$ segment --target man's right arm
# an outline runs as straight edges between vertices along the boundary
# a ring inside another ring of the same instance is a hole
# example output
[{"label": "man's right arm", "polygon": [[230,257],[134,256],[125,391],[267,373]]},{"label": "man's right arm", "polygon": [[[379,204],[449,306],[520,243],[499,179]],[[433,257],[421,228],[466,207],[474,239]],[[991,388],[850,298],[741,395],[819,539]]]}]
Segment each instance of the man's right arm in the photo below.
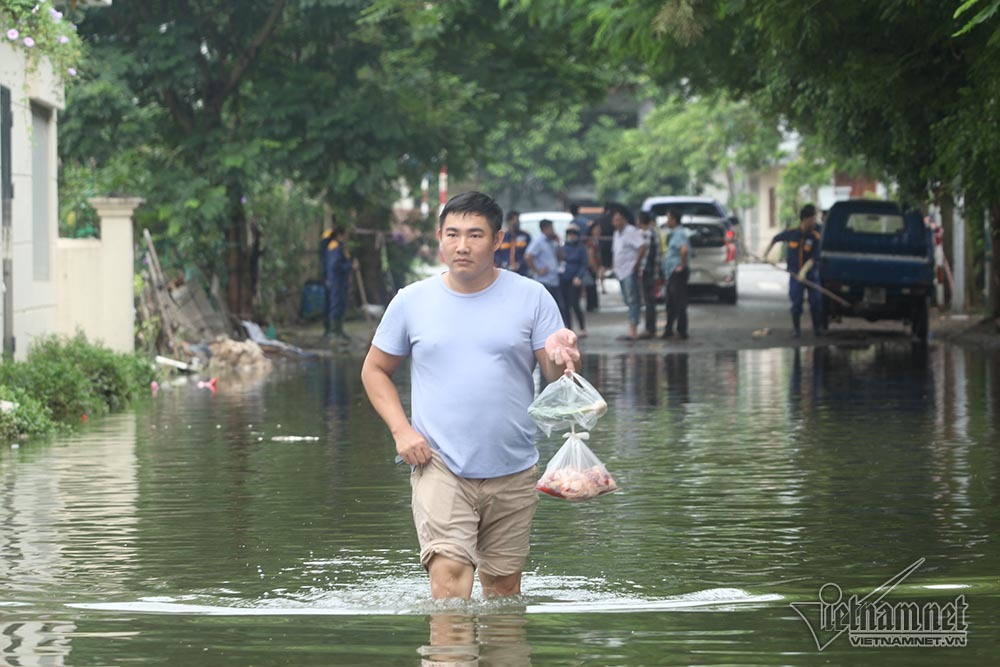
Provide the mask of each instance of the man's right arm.
[{"label": "man's right arm", "polygon": [[786,231],[783,231],[776,234],[772,239],[763,255],[763,259],[766,261],[769,254],[771,250],[776,244],[785,240]]},{"label": "man's right arm", "polygon": [[394,439],[397,452],[407,464],[420,465],[427,463],[431,458],[430,448],[425,438],[412,427],[405,413],[397,390],[392,380],[393,375],[401,362],[402,357],[388,354],[373,345],[368,352],[361,373],[361,378],[369,399],[376,411],[388,427]]}]

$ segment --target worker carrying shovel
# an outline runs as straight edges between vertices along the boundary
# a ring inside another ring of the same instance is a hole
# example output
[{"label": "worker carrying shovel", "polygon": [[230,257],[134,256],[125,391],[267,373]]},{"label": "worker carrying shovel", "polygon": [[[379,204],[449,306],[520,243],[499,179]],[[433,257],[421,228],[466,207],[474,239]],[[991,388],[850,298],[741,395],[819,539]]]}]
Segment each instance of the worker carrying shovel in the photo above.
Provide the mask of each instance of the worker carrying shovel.
[{"label": "worker carrying shovel", "polygon": [[787,270],[790,274],[789,287],[789,294],[793,327],[793,336],[797,338],[801,336],[800,320],[803,308],[804,291],[808,291],[809,306],[815,335],[820,336],[825,334],[822,313],[822,295],[819,286],[818,265],[821,248],[821,234],[816,228],[817,211],[814,205],[808,203],[800,210],[800,224],[798,228],[788,229],[775,235],[764,254],[765,261],[774,244],[785,241],[788,245],[786,262]]}]

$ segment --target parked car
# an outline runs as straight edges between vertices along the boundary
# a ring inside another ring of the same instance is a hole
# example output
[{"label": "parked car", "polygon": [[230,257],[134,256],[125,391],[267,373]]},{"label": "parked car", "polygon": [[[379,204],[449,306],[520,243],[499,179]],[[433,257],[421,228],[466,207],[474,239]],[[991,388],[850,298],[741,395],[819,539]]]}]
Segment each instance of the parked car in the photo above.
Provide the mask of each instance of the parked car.
[{"label": "parked car", "polygon": [[573,217],[570,213],[563,211],[532,211],[530,212],[522,212],[519,217],[520,221],[520,229],[528,233],[534,238],[541,233],[539,226],[540,221],[544,219],[548,219],[553,221],[553,227],[555,232],[561,241],[565,241],[565,232]]},{"label": "parked car", "polygon": [[737,268],[735,234],[733,230],[734,218],[730,218],[717,200],[706,197],[657,196],[648,198],[643,202],[642,209],[654,215],[665,236],[669,231],[664,225],[668,208],[677,208],[681,214],[681,224],[689,233],[690,251],[689,260],[690,266],[689,289],[692,294],[700,292],[714,292],[723,303],[735,304],[738,299],[736,276]]},{"label": "parked car", "polygon": [[868,200],[848,200],[835,203],[826,215],[821,237],[820,278],[823,287],[845,300],[847,305],[824,296],[824,317],[827,325],[831,319],[840,320],[843,316],[862,317],[870,321],[882,319],[899,319],[910,324],[914,336],[926,341],[929,324],[929,299],[932,293],[934,273],[933,245],[930,231],[917,211],[904,213],[895,202]]}]

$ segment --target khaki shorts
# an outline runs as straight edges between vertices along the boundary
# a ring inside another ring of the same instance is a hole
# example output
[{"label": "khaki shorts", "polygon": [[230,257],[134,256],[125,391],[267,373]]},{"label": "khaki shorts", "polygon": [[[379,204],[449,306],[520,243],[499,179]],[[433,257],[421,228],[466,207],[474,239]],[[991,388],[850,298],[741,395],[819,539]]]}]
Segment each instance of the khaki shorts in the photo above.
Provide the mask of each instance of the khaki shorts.
[{"label": "khaki shorts", "polygon": [[538,500],[535,488],[538,475],[537,465],[518,473],[489,479],[468,479],[457,476],[448,469],[437,452],[433,452],[432,460],[411,472],[412,508],[416,530],[421,547],[420,562],[426,569],[435,554],[457,561],[469,563],[491,576],[503,576],[521,572],[526,562],[530,545],[530,530]]}]

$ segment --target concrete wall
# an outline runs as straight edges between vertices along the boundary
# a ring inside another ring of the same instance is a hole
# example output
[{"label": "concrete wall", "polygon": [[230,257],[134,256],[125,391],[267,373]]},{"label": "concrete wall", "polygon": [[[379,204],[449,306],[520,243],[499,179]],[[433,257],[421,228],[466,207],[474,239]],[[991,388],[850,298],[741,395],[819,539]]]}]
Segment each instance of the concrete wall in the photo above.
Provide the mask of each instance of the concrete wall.
[{"label": "concrete wall", "polygon": [[55,333],[72,335],[78,330],[82,331],[90,342],[102,342],[104,346],[116,351],[129,353],[134,351],[134,298],[133,294],[134,264],[132,213],[143,200],[131,198],[94,198],[89,201],[101,217],[101,239],[58,239],[57,252],[57,287],[56,291],[57,313]]},{"label": "concrete wall", "polygon": [[[10,245],[13,267],[13,313],[0,313],[0,318],[13,316],[16,359],[24,359],[34,338],[54,331],[56,319],[55,250],[58,233],[57,168],[57,111],[63,107],[63,86],[44,57],[29,65],[22,49],[13,47],[4,38],[0,43],[0,83],[11,90],[13,125],[11,132],[11,167],[14,192],[12,203],[12,221]],[[45,210],[40,229],[36,218],[39,201]],[[39,138],[44,141],[44,148],[39,151]],[[36,267],[36,258],[41,258],[40,267]],[[48,271],[40,271],[47,263]]]}]

